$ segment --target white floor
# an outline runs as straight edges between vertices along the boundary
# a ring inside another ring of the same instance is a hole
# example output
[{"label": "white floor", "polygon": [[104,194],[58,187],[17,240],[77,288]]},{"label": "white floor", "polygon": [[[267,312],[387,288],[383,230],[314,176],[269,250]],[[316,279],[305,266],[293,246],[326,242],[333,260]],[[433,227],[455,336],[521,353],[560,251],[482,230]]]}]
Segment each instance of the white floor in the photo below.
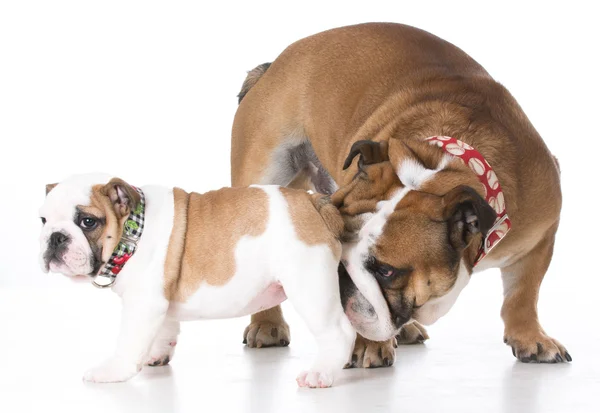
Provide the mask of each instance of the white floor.
[{"label": "white floor", "polygon": [[[4,358],[0,371],[0,412],[39,412],[43,411],[80,412],[252,412],[338,411],[345,412],[439,412],[443,411],[526,412],[600,412],[598,397],[600,389],[599,334],[597,328],[571,323],[573,316],[587,307],[561,308],[557,297],[542,298],[542,316],[547,331],[564,342],[575,360],[571,364],[549,365],[520,364],[514,360],[509,349],[502,342],[502,326],[498,313],[501,298],[500,281],[493,270],[476,277],[450,314],[429,330],[432,337],[426,345],[402,347],[398,350],[396,364],[391,368],[369,370],[357,369],[342,371],[334,388],[314,390],[298,389],[294,380],[297,373],[309,364],[315,350],[312,339],[291,307],[284,307],[293,331],[291,347],[281,349],[246,349],[241,342],[245,319],[185,323],[171,366],[146,368],[129,383],[102,385],[86,384],[81,381],[82,372],[112,352],[118,321],[119,302],[116,295],[84,285],[67,285],[57,278],[57,287],[31,289],[14,286],[0,289],[0,351]],[[572,294],[574,287],[564,293]]]}]

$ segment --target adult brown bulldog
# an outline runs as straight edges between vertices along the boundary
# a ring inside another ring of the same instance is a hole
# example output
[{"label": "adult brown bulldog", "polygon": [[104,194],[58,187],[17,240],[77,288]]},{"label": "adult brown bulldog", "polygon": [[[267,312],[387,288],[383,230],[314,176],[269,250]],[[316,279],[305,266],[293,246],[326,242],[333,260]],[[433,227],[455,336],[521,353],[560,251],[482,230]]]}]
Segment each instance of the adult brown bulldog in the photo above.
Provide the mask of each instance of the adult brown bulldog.
[{"label": "adult brown bulldog", "polygon": [[[395,333],[401,343],[423,342],[428,336],[420,323],[431,324],[448,311],[473,272],[500,267],[505,291],[501,314],[505,324],[504,339],[520,361],[555,362],[572,361],[566,349],[543,330],[538,320],[537,305],[539,287],[551,260],[561,206],[558,164],[511,94],[471,58],[455,46],[424,31],[398,24],[364,24],[326,31],[291,44],[273,63],[252,69],[243,85],[232,133],[232,185],[241,186],[257,183],[300,187],[330,194],[341,188],[332,197],[355,232],[345,247],[340,279],[344,309],[360,335],[357,340],[351,365],[371,367],[393,364]],[[279,307],[254,315],[244,335],[248,346],[288,345],[291,336]]]}]

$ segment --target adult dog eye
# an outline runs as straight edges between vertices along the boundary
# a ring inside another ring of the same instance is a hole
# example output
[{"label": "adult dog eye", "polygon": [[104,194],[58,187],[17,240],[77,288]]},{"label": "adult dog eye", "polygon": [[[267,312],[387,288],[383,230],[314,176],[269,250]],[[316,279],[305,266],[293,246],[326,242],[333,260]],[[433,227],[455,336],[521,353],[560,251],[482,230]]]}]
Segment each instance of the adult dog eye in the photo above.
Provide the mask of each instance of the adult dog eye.
[{"label": "adult dog eye", "polygon": [[41,216],[41,221],[44,226],[46,223],[46,218],[42,217]]},{"label": "adult dog eye", "polygon": [[81,218],[80,225],[83,229],[90,230],[96,227],[97,223],[97,219],[87,217],[82,219]]},{"label": "adult dog eye", "polygon": [[378,275],[385,278],[391,278],[395,276],[397,272],[396,269],[387,267],[378,267],[376,271],[377,275]]},{"label": "adult dog eye", "polygon": [[390,280],[396,277],[406,275],[412,272],[412,268],[396,268],[378,261],[372,256],[365,264],[366,268],[373,274],[377,277],[381,279]]}]

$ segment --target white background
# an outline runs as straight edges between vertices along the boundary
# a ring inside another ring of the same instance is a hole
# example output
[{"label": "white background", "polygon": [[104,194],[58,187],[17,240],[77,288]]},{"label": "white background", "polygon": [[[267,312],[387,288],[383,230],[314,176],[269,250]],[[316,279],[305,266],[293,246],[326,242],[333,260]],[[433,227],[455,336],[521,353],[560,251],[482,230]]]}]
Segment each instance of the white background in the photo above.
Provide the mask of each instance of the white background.
[{"label": "white background", "polygon": [[[600,285],[598,204],[599,112],[598,54],[600,38],[593,2],[556,3],[453,1],[270,2],[250,1],[240,2],[16,1],[2,0],[0,8],[0,353],[6,361],[0,371],[0,411],[30,411],[43,408],[111,409],[154,408],[158,411],[270,410],[315,409],[435,411],[438,401],[446,408],[480,407],[492,411],[590,411],[599,403],[588,400],[599,388],[598,305]],[[237,103],[236,97],[247,70],[275,58],[289,44],[305,36],[334,27],[368,21],[397,21],[423,28],[463,48],[512,92],[561,164],[564,206],[554,260],[541,290],[540,317],[547,331],[566,344],[575,361],[569,366],[529,366],[516,363],[501,341],[502,325],[498,315],[502,297],[498,271],[478,274],[449,315],[430,329],[432,339],[426,347],[402,349],[394,369],[348,372],[338,388],[317,395],[296,391],[293,377],[314,353],[313,343],[290,307],[284,307],[292,326],[293,342],[290,349],[247,351],[240,344],[245,319],[185,325],[179,353],[170,367],[151,370],[130,383],[98,389],[80,384],[81,373],[112,350],[119,302],[111,293],[73,284],[59,276],[42,274],[37,265],[39,220],[37,210],[44,199],[44,185],[81,172],[100,171],[115,174],[136,185],[159,183],[201,192],[229,184],[230,129]]]}]

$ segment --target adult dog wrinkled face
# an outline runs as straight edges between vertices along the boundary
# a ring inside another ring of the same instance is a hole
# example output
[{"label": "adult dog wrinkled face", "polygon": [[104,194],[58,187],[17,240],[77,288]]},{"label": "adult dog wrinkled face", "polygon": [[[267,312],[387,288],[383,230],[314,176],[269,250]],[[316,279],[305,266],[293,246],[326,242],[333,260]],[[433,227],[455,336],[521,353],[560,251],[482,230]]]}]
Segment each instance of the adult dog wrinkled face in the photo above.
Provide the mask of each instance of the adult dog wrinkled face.
[{"label": "adult dog wrinkled face", "polygon": [[40,238],[40,264],[44,272],[50,271],[70,276],[83,275],[94,276],[109,258],[120,239],[124,221],[129,214],[131,208],[139,202],[139,195],[133,188],[120,179],[97,175],[84,175],[69,179],[59,184],[54,184],[46,186],[46,199],[39,212],[42,223]]},{"label": "adult dog wrinkled face", "polygon": [[495,212],[471,186],[456,186],[442,194],[426,193],[424,183],[445,168],[460,168],[460,161],[443,157],[439,159],[436,166],[422,164],[419,159],[411,155],[398,160],[399,168],[395,169],[389,160],[387,144],[368,141],[355,142],[344,167],[349,166],[358,154],[358,172],[351,181],[332,196],[332,200],[344,217],[348,234],[339,271],[342,302],[346,313],[359,333],[369,339],[379,341],[387,340],[397,334],[402,325],[413,319],[425,324],[431,324],[448,311],[469,279],[482,238],[492,226],[495,219]]}]

